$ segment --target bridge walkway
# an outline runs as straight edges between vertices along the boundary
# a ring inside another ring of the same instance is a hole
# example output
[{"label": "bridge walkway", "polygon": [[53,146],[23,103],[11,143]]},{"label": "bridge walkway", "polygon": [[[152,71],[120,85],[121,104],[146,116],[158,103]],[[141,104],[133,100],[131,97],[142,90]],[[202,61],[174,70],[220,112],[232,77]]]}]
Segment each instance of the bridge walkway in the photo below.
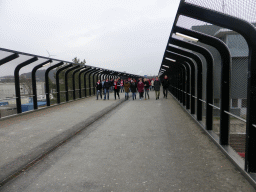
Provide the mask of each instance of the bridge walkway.
[{"label": "bridge walkway", "polygon": [[[123,103],[89,126],[70,140],[53,151],[33,166],[25,171],[17,177],[8,182],[2,187],[2,191],[68,191],[104,191],[108,192],[115,191],[193,191],[255,191],[255,190],[192,119],[179,105],[171,96],[166,99],[155,100],[154,92],[150,92],[150,100],[132,100],[130,97],[129,101]],[[97,101],[96,104],[101,104],[105,101]]]}]

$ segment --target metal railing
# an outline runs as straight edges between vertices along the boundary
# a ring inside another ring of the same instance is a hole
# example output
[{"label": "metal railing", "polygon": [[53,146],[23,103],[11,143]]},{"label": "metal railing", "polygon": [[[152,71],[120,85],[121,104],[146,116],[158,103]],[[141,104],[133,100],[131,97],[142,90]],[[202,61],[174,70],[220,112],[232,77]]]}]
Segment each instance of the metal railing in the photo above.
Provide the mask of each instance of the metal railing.
[{"label": "metal railing", "polygon": [[[208,1],[200,0],[181,0],[165,51],[159,73],[160,79],[167,75],[170,81],[169,91],[186,109],[202,125],[208,133],[216,133],[218,140],[218,145],[223,148],[228,145],[232,147],[231,136],[242,133],[245,138],[245,142],[241,144],[244,149],[240,151],[233,148],[240,155],[245,157],[242,169],[247,173],[256,173],[256,117],[256,77],[256,36],[256,14],[249,9],[249,7],[254,7],[256,2],[247,0],[239,2],[227,0],[228,10],[220,9],[222,1],[218,0],[212,0]],[[196,73],[192,72],[194,65],[196,66]],[[186,67],[190,59],[190,68]],[[234,10],[241,10],[243,13],[238,12]],[[193,106],[196,105],[196,114]],[[240,122],[245,123],[242,126]]]},{"label": "metal railing", "polygon": [[[82,98],[82,90],[85,91],[84,95],[86,98],[87,92],[86,90],[89,90],[89,96],[92,96],[91,89],[93,89],[93,93],[95,96],[95,78],[103,78],[103,74],[105,78],[115,78],[119,77],[124,78],[136,78],[140,77],[138,75],[120,72],[92,66],[56,59],[41,56],[7,49],[0,48],[0,67],[1,75],[0,73],[1,82],[2,86],[8,85],[12,90],[12,86],[15,87],[15,91],[11,90],[11,96],[15,99],[15,103],[17,111],[17,114],[22,113],[22,107],[21,80],[20,82],[21,77],[20,73],[24,73],[22,77],[26,82],[22,84],[24,85],[24,91],[27,91],[26,97],[29,97],[33,99],[33,106],[34,110],[38,109],[37,94],[37,83],[36,72],[38,72],[40,68],[47,68],[44,72],[44,91],[42,91],[46,97],[46,105],[49,106],[51,105],[51,101],[50,94],[53,94],[57,100],[57,104],[61,104],[61,99],[62,93],[65,93],[65,102],[69,102],[69,92],[72,92],[73,100],[77,99],[75,91],[79,91],[79,98]],[[49,79],[49,75],[51,74],[53,70],[56,70],[55,74],[56,88],[54,92],[50,90],[50,83],[53,84]],[[1,95],[0,101],[6,101],[6,97],[10,98],[10,96],[2,96]],[[69,84],[69,80],[73,81],[72,82],[72,90],[68,90]],[[86,75],[89,72],[93,72],[93,77]],[[64,78],[60,77],[62,71],[65,72]],[[84,74],[84,81],[81,80],[81,75]],[[76,73],[80,73],[76,79],[75,75]],[[64,83],[64,90],[60,89]],[[70,77],[69,73],[73,71],[73,73]],[[76,89],[76,84],[80,85]],[[1,92],[5,92],[2,87]],[[28,86],[29,91],[25,90]],[[8,83],[4,82],[8,79]],[[82,84],[84,84],[84,88],[82,88]],[[60,83],[60,80],[65,81]],[[15,72],[9,72],[13,70]],[[89,83],[86,82],[87,79]],[[0,116],[1,119],[1,113]]]}]

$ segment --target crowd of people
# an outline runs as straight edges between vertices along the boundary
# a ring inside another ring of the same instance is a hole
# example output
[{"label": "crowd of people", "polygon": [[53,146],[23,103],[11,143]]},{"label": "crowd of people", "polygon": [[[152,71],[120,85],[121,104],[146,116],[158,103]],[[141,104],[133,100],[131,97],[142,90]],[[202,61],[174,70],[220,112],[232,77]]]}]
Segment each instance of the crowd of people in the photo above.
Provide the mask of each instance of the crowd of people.
[{"label": "crowd of people", "polygon": [[127,78],[129,79],[119,79],[121,78],[114,79],[108,80],[110,79],[103,79],[102,81],[98,80],[95,87],[96,87],[96,99],[98,100],[100,95],[101,100],[103,97],[102,93],[103,95],[104,93],[104,100],[108,99],[109,101],[109,93],[114,91],[114,96],[115,100],[120,98],[120,92],[125,94],[125,99],[128,100],[130,95],[128,94],[131,93],[132,99],[136,101],[136,97],[137,91],[139,94],[139,98],[140,100],[144,98],[145,100],[150,99],[149,95],[149,91],[155,91],[156,99],[157,100],[159,99],[160,95],[160,90],[161,84],[163,87],[163,92],[164,98],[168,99],[167,98],[168,88],[170,84],[170,82],[166,74],[162,82],[156,77],[151,79],[145,78],[139,78],[138,81],[135,79]]}]

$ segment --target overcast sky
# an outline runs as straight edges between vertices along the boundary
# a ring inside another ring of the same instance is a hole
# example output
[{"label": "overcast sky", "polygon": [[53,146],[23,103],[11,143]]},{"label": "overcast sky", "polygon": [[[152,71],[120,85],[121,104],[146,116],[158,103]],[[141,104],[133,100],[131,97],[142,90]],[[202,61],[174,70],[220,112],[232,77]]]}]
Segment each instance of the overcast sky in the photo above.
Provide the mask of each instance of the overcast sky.
[{"label": "overcast sky", "polygon": [[[143,75],[157,74],[160,66],[166,45],[174,20],[180,0],[93,0],[45,0],[41,1],[37,0],[0,0],[0,37],[1,47],[5,48],[44,56],[48,56],[47,49],[54,58],[70,61],[75,57],[86,60],[88,65]],[[5,72],[13,74],[13,70],[8,69],[5,65]]]}]

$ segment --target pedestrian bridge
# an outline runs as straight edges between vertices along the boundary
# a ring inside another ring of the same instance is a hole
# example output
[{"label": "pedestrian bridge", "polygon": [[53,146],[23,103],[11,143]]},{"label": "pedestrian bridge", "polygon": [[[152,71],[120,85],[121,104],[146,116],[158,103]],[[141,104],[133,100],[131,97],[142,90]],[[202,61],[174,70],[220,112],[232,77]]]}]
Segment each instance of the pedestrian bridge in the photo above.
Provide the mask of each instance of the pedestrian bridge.
[{"label": "pedestrian bridge", "polygon": [[167,99],[161,97],[159,101],[155,99],[154,91],[150,91],[150,100],[124,100],[124,93],[121,93],[121,100],[115,100],[112,93],[109,100],[95,100],[94,96],[28,113],[18,116],[2,120],[0,124],[1,152],[0,160],[1,180],[4,184],[1,191],[256,191],[253,187],[210,139],[204,131],[170,94]]},{"label": "pedestrian bridge", "polygon": [[158,75],[161,81],[166,74],[170,81],[168,99],[155,100],[154,92],[150,91],[150,100],[131,100],[125,101],[123,92],[120,100],[115,100],[112,92],[109,100],[95,100],[95,80],[110,78],[142,78],[138,75],[90,66],[78,60],[71,62],[0,48],[0,71],[8,67],[13,67],[14,76],[1,76],[0,129],[0,183],[2,191],[247,191],[255,191],[256,185],[256,107],[256,48],[255,11],[250,7],[255,7],[255,1],[211,0],[213,1],[193,0],[181,0],[160,67]]}]

